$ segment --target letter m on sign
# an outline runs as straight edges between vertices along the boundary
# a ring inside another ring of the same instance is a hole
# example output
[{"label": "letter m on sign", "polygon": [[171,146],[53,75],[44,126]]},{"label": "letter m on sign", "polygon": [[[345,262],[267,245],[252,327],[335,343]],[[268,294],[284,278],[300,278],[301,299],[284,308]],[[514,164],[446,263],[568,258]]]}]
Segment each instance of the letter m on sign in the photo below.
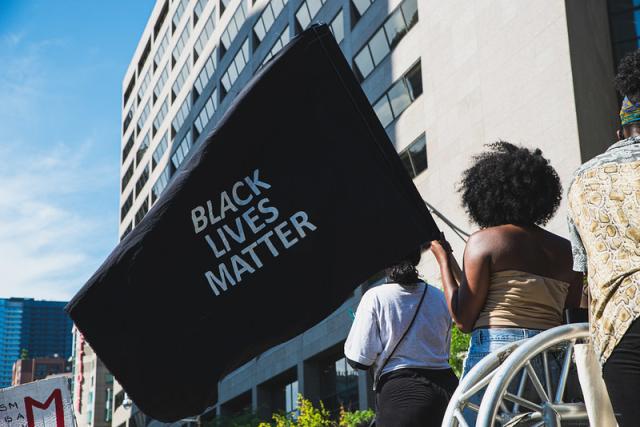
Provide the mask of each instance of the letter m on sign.
[{"label": "letter m on sign", "polygon": [[[65,427],[65,417],[62,398],[62,394],[60,389],[56,387],[44,403],[38,401],[28,396],[24,398],[25,410],[27,418],[27,427],[35,427],[34,413],[33,409],[34,407],[42,410],[47,410],[53,402],[55,411],[55,421],[56,427]],[[47,420],[49,422],[42,423],[48,426],[54,424]],[[47,414],[46,418],[50,418],[52,416]]]}]

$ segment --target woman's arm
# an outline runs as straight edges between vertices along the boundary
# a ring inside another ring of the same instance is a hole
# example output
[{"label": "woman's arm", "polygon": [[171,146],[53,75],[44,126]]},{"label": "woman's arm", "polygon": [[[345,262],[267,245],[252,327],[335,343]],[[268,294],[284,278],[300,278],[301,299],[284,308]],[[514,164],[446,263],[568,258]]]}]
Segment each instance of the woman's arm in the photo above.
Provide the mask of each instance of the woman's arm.
[{"label": "woman's arm", "polygon": [[[431,249],[439,265],[442,278],[444,292],[450,313],[458,328],[464,332],[471,332],[486,299],[490,280],[490,258],[489,243],[487,238],[476,233],[469,240],[465,249],[464,258],[464,268],[462,273],[449,248],[449,244],[445,241],[441,243],[437,241],[432,242]],[[460,273],[460,283],[456,279],[456,272]]]}]

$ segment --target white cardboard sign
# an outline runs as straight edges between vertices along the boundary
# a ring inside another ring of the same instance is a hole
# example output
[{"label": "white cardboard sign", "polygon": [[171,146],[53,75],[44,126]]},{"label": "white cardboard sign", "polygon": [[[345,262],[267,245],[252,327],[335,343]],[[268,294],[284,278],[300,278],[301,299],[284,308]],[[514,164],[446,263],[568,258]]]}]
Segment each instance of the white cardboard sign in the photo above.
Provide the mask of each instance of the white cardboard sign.
[{"label": "white cardboard sign", "polygon": [[74,427],[72,403],[70,396],[68,379],[62,377],[57,377],[0,390],[0,427]]}]

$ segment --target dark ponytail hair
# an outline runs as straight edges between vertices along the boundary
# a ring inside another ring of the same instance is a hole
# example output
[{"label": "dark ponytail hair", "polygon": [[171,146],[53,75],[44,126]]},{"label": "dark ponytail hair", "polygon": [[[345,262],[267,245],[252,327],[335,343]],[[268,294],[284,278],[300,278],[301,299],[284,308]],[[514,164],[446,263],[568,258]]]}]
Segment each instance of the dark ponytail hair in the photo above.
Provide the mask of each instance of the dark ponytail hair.
[{"label": "dark ponytail hair", "polygon": [[417,249],[404,259],[396,264],[387,269],[387,277],[393,282],[403,285],[410,285],[415,284],[420,281],[416,267],[420,261],[421,257],[421,250]]}]

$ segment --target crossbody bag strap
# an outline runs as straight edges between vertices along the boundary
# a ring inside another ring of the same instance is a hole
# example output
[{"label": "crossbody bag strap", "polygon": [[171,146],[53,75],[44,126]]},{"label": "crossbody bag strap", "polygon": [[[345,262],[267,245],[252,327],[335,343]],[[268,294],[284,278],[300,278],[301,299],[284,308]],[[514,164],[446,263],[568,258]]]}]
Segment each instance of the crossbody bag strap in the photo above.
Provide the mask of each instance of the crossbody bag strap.
[{"label": "crossbody bag strap", "polygon": [[373,388],[375,390],[380,378],[382,372],[388,362],[395,352],[399,345],[404,339],[409,331],[412,327],[415,321],[428,289],[428,285],[425,281],[425,288],[423,293],[414,313],[411,321],[401,337],[396,343],[392,350],[387,357],[384,362],[380,367],[378,371],[374,380],[374,384]]}]

